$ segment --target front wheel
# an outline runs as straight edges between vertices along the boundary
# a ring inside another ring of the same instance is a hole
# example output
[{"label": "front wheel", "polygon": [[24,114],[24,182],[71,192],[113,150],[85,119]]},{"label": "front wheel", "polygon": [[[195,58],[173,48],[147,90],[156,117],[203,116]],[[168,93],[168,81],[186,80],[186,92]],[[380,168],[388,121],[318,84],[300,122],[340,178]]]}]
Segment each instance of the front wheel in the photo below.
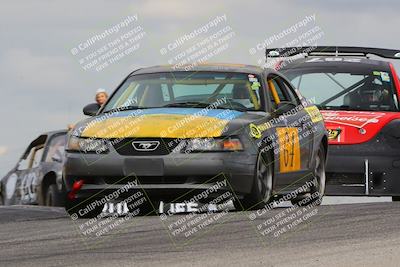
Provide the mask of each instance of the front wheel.
[{"label": "front wheel", "polygon": [[308,193],[305,193],[300,195],[291,201],[293,205],[306,206],[310,204],[319,205],[321,204],[322,200],[325,190],[326,176],[325,172],[326,160],[326,155],[324,146],[321,144],[316,157],[315,162],[315,167],[314,167],[312,184]]},{"label": "front wheel", "polygon": [[46,206],[55,206],[60,207],[58,206],[63,206],[63,196],[59,191],[56,184],[53,184],[49,185],[46,192],[45,203]]},{"label": "front wheel", "polygon": [[271,153],[261,150],[258,155],[256,164],[254,174],[252,189],[251,193],[245,196],[242,200],[238,200],[234,201],[234,203],[236,210],[251,210],[260,209],[264,207],[272,198],[273,174],[273,162],[272,158]]}]

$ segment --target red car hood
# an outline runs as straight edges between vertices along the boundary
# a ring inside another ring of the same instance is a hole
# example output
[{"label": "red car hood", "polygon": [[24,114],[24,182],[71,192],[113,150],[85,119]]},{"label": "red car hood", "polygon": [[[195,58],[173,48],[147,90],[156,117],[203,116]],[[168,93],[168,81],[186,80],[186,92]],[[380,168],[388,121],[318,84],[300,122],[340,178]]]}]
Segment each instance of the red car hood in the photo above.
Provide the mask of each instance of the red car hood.
[{"label": "red car hood", "polygon": [[323,115],[326,127],[329,133],[329,144],[357,144],[366,142],[373,138],[385,125],[394,119],[400,118],[400,112],[377,112],[353,111],[321,110],[321,114]]}]

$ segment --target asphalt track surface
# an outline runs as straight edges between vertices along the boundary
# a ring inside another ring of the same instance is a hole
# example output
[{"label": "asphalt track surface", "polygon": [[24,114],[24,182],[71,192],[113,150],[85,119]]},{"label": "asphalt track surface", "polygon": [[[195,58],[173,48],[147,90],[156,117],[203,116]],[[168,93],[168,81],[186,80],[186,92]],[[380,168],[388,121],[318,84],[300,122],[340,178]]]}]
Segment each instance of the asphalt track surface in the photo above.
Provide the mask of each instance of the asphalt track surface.
[{"label": "asphalt track surface", "polygon": [[[86,220],[71,221],[62,208],[16,206],[0,207],[0,266],[7,266],[183,266],[368,266],[400,266],[400,203],[392,202],[374,203],[331,205],[324,205],[311,210],[317,210],[316,214],[286,232],[274,238],[272,231],[266,238],[257,231],[257,226],[268,218],[275,218],[280,215],[289,214],[290,208],[277,208],[251,221],[249,218],[253,212],[239,212],[219,213],[222,219],[213,225],[205,228],[192,239],[171,238],[171,233],[158,216],[135,217],[128,220],[111,231],[99,237],[85,237],[77,224],[82,225],[90,221]],[[177,221],[187,215],[175,215],[168,218]]]}]

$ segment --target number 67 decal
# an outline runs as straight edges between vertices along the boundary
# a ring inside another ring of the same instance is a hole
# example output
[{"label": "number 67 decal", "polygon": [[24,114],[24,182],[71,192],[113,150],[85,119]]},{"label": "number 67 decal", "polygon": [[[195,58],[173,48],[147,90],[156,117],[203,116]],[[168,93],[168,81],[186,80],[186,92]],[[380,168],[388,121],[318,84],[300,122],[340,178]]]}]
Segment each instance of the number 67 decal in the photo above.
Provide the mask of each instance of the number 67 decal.
[{"label": "number 67 decal", "polygon": [[279,150],[280,172],[284,173],[285,172],[291,172],[300,170],[300,166],[301,162],[299,137],[297,128],[276,128],[277,132],[279,145]]}]

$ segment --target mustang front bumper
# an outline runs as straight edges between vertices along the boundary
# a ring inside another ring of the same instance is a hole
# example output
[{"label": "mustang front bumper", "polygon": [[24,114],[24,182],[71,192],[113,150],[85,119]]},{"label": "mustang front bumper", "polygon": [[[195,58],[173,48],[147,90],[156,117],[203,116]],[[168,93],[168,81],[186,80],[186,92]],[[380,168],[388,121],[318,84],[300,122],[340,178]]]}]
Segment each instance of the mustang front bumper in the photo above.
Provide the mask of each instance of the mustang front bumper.
[{"label": "mustang front bumper", "polygon": [[107,154],[86,154],[67,152],[64,173],[64,182],[68,193],[72,190],[74,182],[83,180],[83,185],[76,193],[76,199],[84,199],[104,196],[130,183],[128,195],[140,189],[152,199],[167,200],[172,200],[184,195],[188,197],[207,189],[220,182],[226,180],[225,186],[218,191],[232,191],[239,196],[250,193],[253,184],[256,155],[251,154],[244,151],[232,152],[209,152],[185,154],[181,153],[172,153],[165,155],[141,156],[129,156],[121,155],[114,151]]}]

